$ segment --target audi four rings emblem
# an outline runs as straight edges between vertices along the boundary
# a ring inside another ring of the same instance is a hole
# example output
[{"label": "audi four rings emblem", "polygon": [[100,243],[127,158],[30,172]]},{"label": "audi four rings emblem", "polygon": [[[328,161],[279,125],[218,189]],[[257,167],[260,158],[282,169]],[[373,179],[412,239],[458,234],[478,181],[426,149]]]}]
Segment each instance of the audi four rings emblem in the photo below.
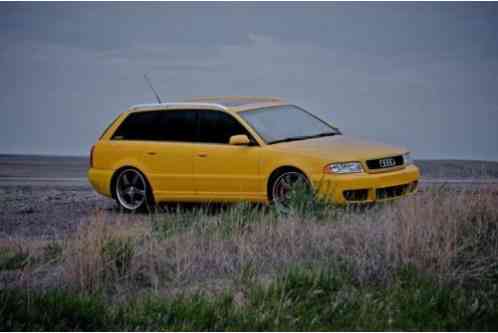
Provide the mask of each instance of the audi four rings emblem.
[{"label": "audi four rings emblem", "polygon": [[379,160],[379,164],[381,168],[385,168],[392,167],[396,165],[396,161],[392,158],[385,158],[387,159],[383,159]]}]

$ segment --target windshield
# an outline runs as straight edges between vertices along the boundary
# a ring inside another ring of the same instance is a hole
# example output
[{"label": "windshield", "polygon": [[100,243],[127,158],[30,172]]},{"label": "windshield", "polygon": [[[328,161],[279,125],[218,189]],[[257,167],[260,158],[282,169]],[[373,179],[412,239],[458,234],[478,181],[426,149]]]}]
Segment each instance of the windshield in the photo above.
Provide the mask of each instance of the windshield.
[{"label": "windshield", "polygon": [[246,120],[263,139],[267,144],[290,141],[300,140],[324,136],[330,136],[340,134],[340,131],[304,110],[292,105],[285,105],[240,112],[239,115]]}]

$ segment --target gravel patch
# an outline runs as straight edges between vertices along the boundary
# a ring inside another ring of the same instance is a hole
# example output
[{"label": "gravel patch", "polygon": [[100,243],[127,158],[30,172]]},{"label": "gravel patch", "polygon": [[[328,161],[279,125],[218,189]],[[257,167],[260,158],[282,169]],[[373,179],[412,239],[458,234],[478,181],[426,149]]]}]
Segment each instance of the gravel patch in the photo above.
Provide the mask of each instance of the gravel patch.
[{"label": "gravel patch", "polygon": [[75,231],[80,223],[84,223],[99,210],[103,210],[107,214],[115,214],[115,205],[113,201],[98,194],[88,186],[65,186],[56,185],[52,186],[8,186],[0,187],[0,237],[13,239],[20,238],[60,238],[69,232]]},{"label": "gravel patch", "polygon": [[[96,193],[89,184],[86,175],[88,168],[88,157],[37,156],[21,155],[0,155],[0,240],[31,239],[59,239],[76,230],[79,225],[94,217],[96,213],[115,215],[119,214],[113,201]],[[475,187],[498,182],[498,162],[445,160],[437,161],[424,161],[420,160],[415,163],[420,167],[422,175],[421,191],[434,184],[444,183],[453,187]],[[136,216],[135,220],[142,220],[142,216]]]}]

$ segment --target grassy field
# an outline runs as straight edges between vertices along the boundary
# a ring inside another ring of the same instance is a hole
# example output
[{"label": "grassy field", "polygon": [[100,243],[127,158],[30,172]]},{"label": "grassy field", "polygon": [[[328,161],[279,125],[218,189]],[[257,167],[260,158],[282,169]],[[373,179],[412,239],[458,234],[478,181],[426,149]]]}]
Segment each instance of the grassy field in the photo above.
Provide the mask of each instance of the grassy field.
[{"label": "grassy field", "polygon": [[171,207],[151,215],[106,215],[97,211],[91,221],[62,240],[4,240],[0,245],[0,329],[5,330],[423,330],[498,330],[498,188],[491,186],[470,190],[447,189],[443,186],[433,187],[396,202],[368,207],[334,207],[299,194],[294,198],[290,211],[283,213],[276,209],[251,205]]}]

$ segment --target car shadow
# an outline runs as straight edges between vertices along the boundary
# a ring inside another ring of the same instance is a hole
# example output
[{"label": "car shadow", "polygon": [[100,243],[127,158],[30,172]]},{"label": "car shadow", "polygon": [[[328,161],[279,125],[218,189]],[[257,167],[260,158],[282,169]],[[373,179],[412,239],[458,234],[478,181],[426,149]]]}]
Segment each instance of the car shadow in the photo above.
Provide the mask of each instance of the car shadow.
[{"label": "car shadow", "polygon": [[247,202],[243,203],[197,203],[175,202],[167,202],[152,206],[146,207],[146,209],[140,211],[130,212],[123,209],[116,204],[111,207],[104,208],[104,211],[113,214],[126,214],[148,216],[155,214],[178,214],[198,212],[211,216],[218,215],[229,210],[237,207],[243,205],[249,210],[254,209],[270,210],[269,206],[257,203],[251,203]]}]

